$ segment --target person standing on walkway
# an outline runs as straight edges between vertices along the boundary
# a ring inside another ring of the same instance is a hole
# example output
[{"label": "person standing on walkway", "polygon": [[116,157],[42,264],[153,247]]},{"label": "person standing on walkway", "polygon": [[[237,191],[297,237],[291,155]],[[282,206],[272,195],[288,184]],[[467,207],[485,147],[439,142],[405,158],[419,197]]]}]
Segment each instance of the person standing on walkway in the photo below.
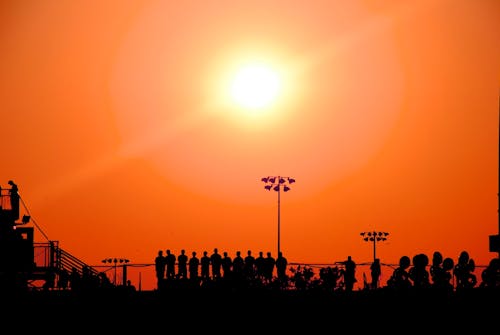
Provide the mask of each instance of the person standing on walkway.
[{"label": "person standing on walkway", "polygon": [[265,273],[264,275],[267,282],[269,283],[272,281],[273,277],[274,270],[276,262],[274,256],[273,258],[271,252],[267,252],[267,256],[265,259],[264,268]]},{"label": "person standing on walkway", "polygon": [[188,258],[186,254],[185,253],[185,249],[182,249],[180,254],[177,259],[178,265],[178,278],[181,279],[187,279],[187,268]]},{"label": "person standing on walkway", "polygon": [[247,250],[247,255],[244,260],[244,269],[245,275],[248,280],[253,280],[255,277],[255,259],[253,255],[251,250]]},{"label": "person standing on walkway", "polygon": [[222,258],[221,254],[218,253],[218,249],[214,247],[214,251],[210,257],[210,261],[212,268],[212,277],[215,281],[221,278],[221,272]]},{"label": "person standing on walkway", "polygon": [[162,283],[165,277],[165,273],[166,265],[165,258],[163,255],[163,251],[159,250],[156,257],[155,258],[155,269],[157,281],[157,288],[160,289]]},{"label": "person standing on walkway", "polygon": [[349,255],[346,261],[343,262],[344,266],[344,280],[345,290],[349,292],[353,290],[354,283],[357,281],[355,277],[356,263],[353,261],[351,256]]},{"label": "person standing on walkway", "polygon": [[283,255],[281,251],[280,251],[276,260],[276,263],[277,277],[280,281],[284,281],[287,279],[286,272],[287,267],[288,263],[286,258]]},{"label": "person standing on walkway", "polygon": [[376,258],[370,267],[371,275],[371,288],[373,289],[377,289],[379,286],[379,281],[381,274],[381,267],[379,258]]},{"label": "person standing on walkway", "polygon": [[197,281],[199,277],[199,269],[200,261],[195,250],[192,253],[192,257],[190,258],[188,262],[189,270],[189,278],[193,281]]},{"label": "person standing on walkway", "polygon": [[166,251],[165,259],[166,263],[166,276],[167,280],[170,279],[174,279],[175,277],[175,272],[176,256],[173,254],[171,252],[168,248]]},{"label": "person standing on walkway", "polygon": [[209,274],[210,266],[210,258],[207,251],[204,251],[200,261],[201,265],[201,278],[203,281],[207,281],[210,280],[210,272]]}]

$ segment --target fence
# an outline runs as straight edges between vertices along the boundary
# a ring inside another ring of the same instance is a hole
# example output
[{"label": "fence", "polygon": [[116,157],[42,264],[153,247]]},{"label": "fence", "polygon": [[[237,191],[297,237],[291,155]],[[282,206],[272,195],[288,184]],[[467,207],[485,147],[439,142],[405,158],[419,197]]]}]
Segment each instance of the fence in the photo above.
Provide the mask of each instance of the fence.
[{"label": "fence", "polygon": [[[95,265],[93,267],[107,274],[110,281],[119,285],[125,285],[127,280],[130,280],[131,284],[137,288],[135,289],[148,291],[157,289],[157,282],[154,263],[129,263],[117,266],[113,265]],[[343,270],[343,265],[339,262],[329,264],[325,263],[303,263],[289,262],[287,269],[287,274],[290,278],[297,269],[302,269],[306,268],[312,270],[312,276],[311,280],[319,279],[320,274],[320,270],[329,267],[337,267]],[[370,262],[362,262],[356,264],[356,282],[354,285],[354,290],[359,290],[366,289],[371,283]],[[387,286],[387,282],[399,264],[381,263],[381,275],[379,278],[378,287],[382,287]],[[477,285],[481,284],[481,273],[486,266],[477,264],[473,273],[477,279]],[[452,276],[451,284],[456,288],[456,281],[454,276]],[[276,274],[276,268],[273,273]],[[427,268],[429,272],[429,265]]]}]

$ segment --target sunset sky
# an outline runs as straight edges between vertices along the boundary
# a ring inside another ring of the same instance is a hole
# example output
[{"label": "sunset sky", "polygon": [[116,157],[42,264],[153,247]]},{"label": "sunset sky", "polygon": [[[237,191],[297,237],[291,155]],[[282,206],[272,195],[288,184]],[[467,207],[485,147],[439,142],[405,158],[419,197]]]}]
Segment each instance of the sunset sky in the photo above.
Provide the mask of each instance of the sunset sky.
[{"label": "sunset sky", "polygon": [[[373,260],[373,245],[362,240],[361,231],[389,231],[388,241],[377,243],[377,255],[383,263],[396,264],[401,256],[438,251],[456,261],[461,250],[467,250],[478,266],[499,255],[489,251],[488,236],[498,233],[498,187],[500,64],[500,0],[396,0],[262,1],[44,0],[0,2],[0,103],[2,131],[1,187],[6,188],[10,178],[18,184],[22,200],[43,234],[37,229],[34,239],[59,241],[60,247],[91,265],[99,265],[104,257],[124,257],[138,264],[153,262],[158,250],[170,249],[174,254],[220,250],[235,256],[236,250],[277,253],[277,192],[265,190],[261,177],[281,175],[296,179],[289,192],[281,193],[281,249],[289,262],[316,264],[345,260],[349,254],[358,264]],[[251,64],[263,65],[279,78],[279,91],[270,105],[254,111],[239,105],[231,95],[231,84],[240,69]],[[143,288],[154,287],[152,266],[140,268]],[[390,268],[383,268],[382,280],[389,278]],[[137,285],[138,272],[131,272],[130,279]]]}]

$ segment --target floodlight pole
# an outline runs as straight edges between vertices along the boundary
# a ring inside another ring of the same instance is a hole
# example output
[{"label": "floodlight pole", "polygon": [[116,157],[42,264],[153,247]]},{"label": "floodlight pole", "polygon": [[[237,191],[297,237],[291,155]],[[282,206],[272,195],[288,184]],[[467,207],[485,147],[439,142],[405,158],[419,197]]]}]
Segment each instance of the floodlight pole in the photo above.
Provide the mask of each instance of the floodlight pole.
[{"label": "floodlight pole", "polygon": [[498,254],[498,258],[500,259],[500,94],[499,97],[499,129],[498,148],[499,152],[498,153],[498,184],[497,195],[498,205],[497,210],[498,214],[497,216],[498,224],[498,234],[496,240],[496,250]]},{"label": "floodlight pole", "polygon": [[373,242],[373,260],[375,263],[376,257],[376,240],[374,237]]},{"label": "floodlight pole", "polygon": [[389,234],[389,233],[385,232],[370,231],[366,232],[361,232],[360,234],[365,242],[373,242],[373,260],[375,263],[376,257],[376,243],[380,241],[386,241]]},{"label": "floodlight pole", "polygon": [[277,255],[281,254],[280,253],[280,216],[280,197],[281,187],[279,187],[277,192],[278,194],[278,224],[277,229],[278,227],[277,236]]},{"label": "floodlight pole", "polygon": [[492,241],[490,239],[490,251],[496,250],[498,254],[498,258],[500,259],[500,94],[498,97],[498,153],[498,182],[497,195],[498,205],[497,210],[498,230],[498,234],[495,236],[490,236],[494,238],[495,238],[494,246],[491,245]]},{"label": "floodlight pole", "polygon": [[127,264],[130,260],[123,258],[106,258],[102,260],[102,263],[113,263],[114,276],[113,281],[113,285],[116,286],[117,284],[117,263],[123,263],[122,270],[122,284],[126,286],[127,276]]},{"label": "floodlight pole", "polygon": [[291,189],[287,184],[295,183],[295,179],[290,177],[274,176],[269,176],[260,179],[266,184],[265,189],[270,190],[272,189],[278,193],[278,211],[277,215],[278,219],[277,234],[277,254],[278,257],[281,251],[280,242],[280,227],[281,223],[280,216],[280,201],[281,187],[286,192]]}]

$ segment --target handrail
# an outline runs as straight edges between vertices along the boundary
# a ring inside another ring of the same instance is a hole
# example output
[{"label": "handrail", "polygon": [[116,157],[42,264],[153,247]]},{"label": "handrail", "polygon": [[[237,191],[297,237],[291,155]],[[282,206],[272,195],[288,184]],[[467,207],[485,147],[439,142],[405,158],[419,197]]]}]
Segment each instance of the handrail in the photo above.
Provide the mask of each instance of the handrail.
[{"label": "handrail", "polygon": [[100,272],[95,269],[68,252],[60,248],[57,248],[57,269],[61,271],[62,270],[70,272],[76,270],[78,274],[82,275],[85,268],[89,270],[92,274],[96,275]]},{"label": "handrail", "polygon": [[83,269],[87,269],[92,274],[98,274],[99,272],[94,268],[60,247],[57,241],[50,241],[48,242],[43,242],[35,243],[34,246],[36,250],[42,249],[42,250],[37,257],[40,264],[36,265],[38,270],[44,269],[55,270],[56,273],[63,271],[71,272],[75,270],[81,275],[83,273]]}]

